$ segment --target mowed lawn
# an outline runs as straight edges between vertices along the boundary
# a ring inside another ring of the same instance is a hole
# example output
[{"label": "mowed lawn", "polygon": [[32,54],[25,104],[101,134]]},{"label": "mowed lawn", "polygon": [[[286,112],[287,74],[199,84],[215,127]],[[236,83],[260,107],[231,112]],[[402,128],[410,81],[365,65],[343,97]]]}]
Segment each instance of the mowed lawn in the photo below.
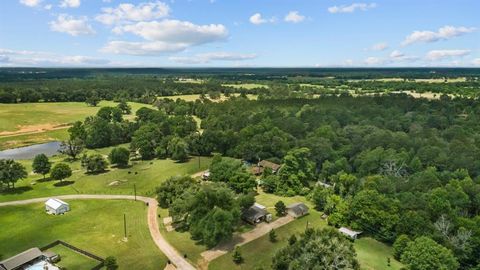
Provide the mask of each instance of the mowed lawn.
[{"label": "mowed lawn", "polygon": [[[305,198],[300,196],[292,197],[280,197],[272,194],[260,193],[256,198],[257,202],[266,206],[272,214],[276,212],[271,208],[278,200],[282,200],[287,205],[291,203],[302,201],[310,207],[310,214],[277,229],[276,230],[278,241],[274,243],[270,242],[268,234],[239,248],[244,259],[244,263],[237,265],[232,261],[232,252],[228,253],[209,263],[209,269],[214,270],[231,269],[253,269],[257,268],[270,269],[273,256],[278,250],[287,245],[289,237],[293,234],[300,235],[307,227],[312,228],[323,228],[328,226],[326,221],[321,218],[321,213],[313,209],[311,204]],[[354,243],[355,249],[357,253],[357,257],[361,265],[361,269],[368,270],[382,270],[387,269],[398,270],[403,266],[393,258],[391,247],[386,245],[371,238],[361,238]],[[391,258],[391,266],[387,268],[387,257]]]},{"label": "mowed lawn", "polygon": [[[163,269],[167,260],[152,240],[147,226],[147,207],[141,202],[114,200],[91,200],[87,201],[77,200],[68,200],[72,210],[65,215],[55,216],[46,214],[44,210],[44,203],[20,206],[0,207],[0,223],[3,227],[0,231],[0,253],[5,258],[32,247],[41,247],[59,239],[104,258],[108,256],[115,256],[121,269]],[[71,253],[65,253],[62,265],[67,266],[69,270],[84,269],[89,269],[90,263]],[[128,242],[122,241],[124,236],[123,221],[123,214],[126,214]],[[78,266],[86,262],[88,265]]]},{"label": "mowed lawn", "polygon": [[[0,150],[56,140],[64,140],[67,136],[66,126],[76,121],[83,120],[88,116],[94,115],[101,107],[110,106],[116,106],[117,103],[110,101],[101,101],[97,107],[88,106],[86,103],[78,102],[37,103],[0,104]],[[135,111],[142,107],[151,107],[151,105],[131,102],[128,103],[132,108],[132,114],[124,117],[127,119],[133,119]]]},{"label": "mowed lawn", "polygon": [[[26,168],[29,173],[28,178],[17,182],[15,190],[0,192],[0,201],[6,201],[19,200],[38,197],[45,197],[57,195],[68,194],[134,194],[134,184],[137,191],[137,195],[155,196],[155,188],[168,178],[172,176],[191,174],[207,169],[211,161],[211,157],[201,157],[199,167],[198,157],[193,157],[187,162],[183,163],[179,163],[169,159],[162,160],[140,161],[134,161],[130,167],[121,169],[117,168],[109,168],[109,171],[99,174],[86,174],[84,169],[81,168],[80,161],[69,163],[73,171],[73,175],[62,183],[48,179],[44,180],[42,176],[32,173],[31,165],[32,161],[28,160],[20,161]],[[91,150],[88,152],[97,152],[103,155],[107,155],[111,148],[105,148],[97,150]],[[53,163],[63,162],[64,156],[51,157]]]},{"label": "mowed lawn", "polygon": [[93,259],[74,251],[62,245],[57,245],[47,250],[60,255],[61,257],[61,261],[55,264],[66,269],[90,269],[96,266],[99,262]]}]

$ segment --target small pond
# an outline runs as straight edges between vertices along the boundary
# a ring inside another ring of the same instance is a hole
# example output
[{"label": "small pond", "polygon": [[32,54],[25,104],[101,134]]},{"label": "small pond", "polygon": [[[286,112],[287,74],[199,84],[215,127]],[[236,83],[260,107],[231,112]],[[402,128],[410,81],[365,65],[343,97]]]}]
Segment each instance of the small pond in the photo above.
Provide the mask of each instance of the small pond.
[{"label": "small pond", "polygon": [[33,159],[37,155],[42,153],[48,156],[52,156],[58,153],[58,151],[60,148],[61,142],[57,141],[53,141],[55,142],[51,142],[23,147],[11,149],[0,151],[0,159],[13,159],[17,160],[26,159]]}]

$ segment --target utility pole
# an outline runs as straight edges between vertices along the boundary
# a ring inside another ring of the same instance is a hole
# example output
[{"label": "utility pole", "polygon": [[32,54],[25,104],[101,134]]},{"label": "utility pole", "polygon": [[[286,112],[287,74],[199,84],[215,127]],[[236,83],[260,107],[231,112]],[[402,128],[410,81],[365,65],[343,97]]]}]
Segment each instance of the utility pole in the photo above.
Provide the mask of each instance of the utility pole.
[{"label": "utility pole", "polygon": [[127,235],[126,220],[126,215],[124,212],[124,238],[127,239]]},{"label": "utility pole", "polygon": [[136,194],[136,184],[134,184],[134,200],[137,201]]}]

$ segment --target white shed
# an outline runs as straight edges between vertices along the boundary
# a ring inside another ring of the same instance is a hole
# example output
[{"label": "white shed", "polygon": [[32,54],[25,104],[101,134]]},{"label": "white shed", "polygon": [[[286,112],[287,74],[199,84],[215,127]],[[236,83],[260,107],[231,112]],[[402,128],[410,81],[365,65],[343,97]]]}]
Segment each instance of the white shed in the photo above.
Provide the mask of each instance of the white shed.
[{"label": "white shed", "polygon": [[339,230],[339,232],[351,238],[352,239],[357,239],[358,235],[362,233],[363,232],[354,231],[350,229],[345,227],[341,227]]},{"label": "white shed", "polygon": [[62,214],[66,212],[70,211],[70,209],[69,204],[59,199],[51,198],[45,202],[45,208],[47,213],[57,215]]}]

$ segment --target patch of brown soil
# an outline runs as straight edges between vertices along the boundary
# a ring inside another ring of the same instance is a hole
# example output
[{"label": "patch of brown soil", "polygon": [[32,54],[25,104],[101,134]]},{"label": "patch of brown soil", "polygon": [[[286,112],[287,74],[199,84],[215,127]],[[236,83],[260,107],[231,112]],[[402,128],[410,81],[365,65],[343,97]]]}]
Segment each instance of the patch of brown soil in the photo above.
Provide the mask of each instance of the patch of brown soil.
[{"label": "patch of brown soil", "polygon": [[20,135],[26,135],[30,134],[41,133],[47,131],[69,128],[71,126],[68,124],[55,125],[53,124],[50,123],[46,124],[31,125],[25,126],[18,126],[18,130],[14,131],[6,131],[0,132],[0,137],[10,137]]}]

